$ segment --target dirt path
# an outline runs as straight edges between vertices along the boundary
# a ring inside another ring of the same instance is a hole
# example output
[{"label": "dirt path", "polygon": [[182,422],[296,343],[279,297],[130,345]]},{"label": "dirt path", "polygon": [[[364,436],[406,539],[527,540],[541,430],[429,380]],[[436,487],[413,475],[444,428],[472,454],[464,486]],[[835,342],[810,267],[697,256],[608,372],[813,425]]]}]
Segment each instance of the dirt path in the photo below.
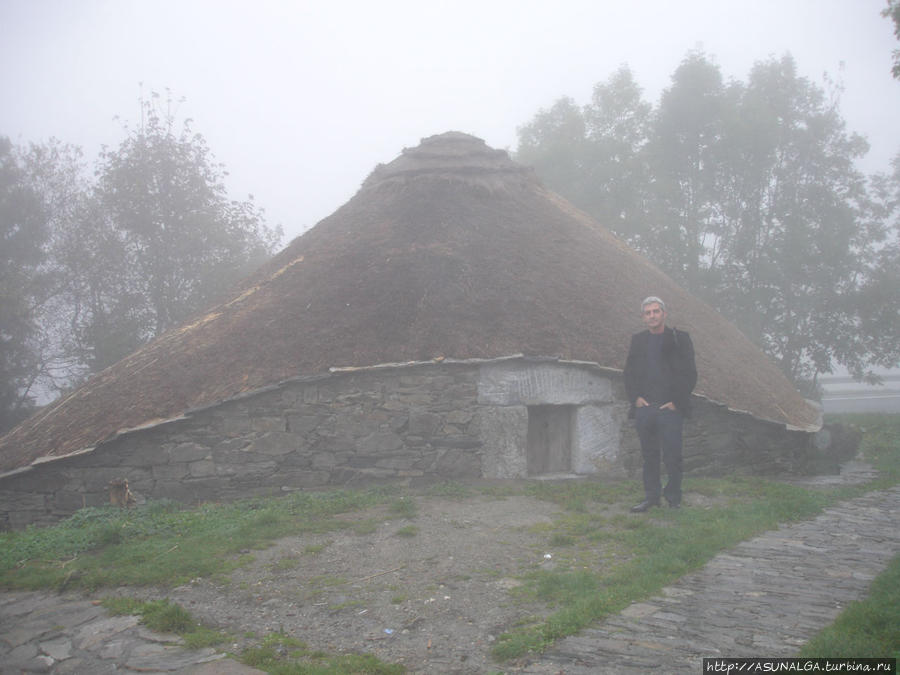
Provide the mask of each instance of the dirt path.
[{"label": "dirt path", "polygon": [[[281,539],[269,549],[251,552],[255,560],[221,579],[202,579],[168,591],[126,588],[116,592],[148,599],[167,597],[199,618],[235,636],[228,650],[236,652],[268,632],[281,632],[329,652],[368,652],[387,662],[405,664],[411,673],[508,673],[559,674],[643,672],[652,667],[669,672],[698,672],[701,656],[789,655],[819,629],[832,621],[845,603],[863,594],[871,580],[900,548],[900,487],[836,505],[815,519],[774,530],[718,555],[703,568],[665,589],[660,596],[638,603],[597,626],[565,640],[539,660],[502,667],[490,661],[490,648],[499,634],[527,617],[545,615],[549,608],[514,595],[521,573],[555,566],[558,552],[548,547],[548,526],[561,511],[551,503],[527,497],[446,499],[418,498],[415,516],[404,520],[389,512],[347,515],[365,526],[363,533],[345,531]],[[134,617],[110,617],[82,596],[20,593],[0,595],[0,671],[68,673],[156,672],[215,673],[247,671],[210,651],[191,652],[138,626]]]},{"label": "dirt path", "polygon": [[[490,646],[499,634],[523,618],[546,611],[546,607],[510,598],[510,590],[519,585],[515,577],[531,569],[553,567],[554,561],[539,526],[551,523],[559,508],[545,501],[519,496],[501,498],[419,499],[415,516],[406,521],[385,512],[370,533],[334,532],[281,539],[269,549],[251,552],[256,560],[232,573],[227,581],[203,579],[165,592],[144,591],[144,598],[166,597],[188,609],[193,615],[238,637],[231,649],[238,650],[253,641],[247,636],[281,632],[329,652],[368,652],[387,662],[404,664],[414,673],[490,673]],[[132,588],[120,590],[132,596],[143,592]],[[347,518],[371,517],[371,512]]]}]

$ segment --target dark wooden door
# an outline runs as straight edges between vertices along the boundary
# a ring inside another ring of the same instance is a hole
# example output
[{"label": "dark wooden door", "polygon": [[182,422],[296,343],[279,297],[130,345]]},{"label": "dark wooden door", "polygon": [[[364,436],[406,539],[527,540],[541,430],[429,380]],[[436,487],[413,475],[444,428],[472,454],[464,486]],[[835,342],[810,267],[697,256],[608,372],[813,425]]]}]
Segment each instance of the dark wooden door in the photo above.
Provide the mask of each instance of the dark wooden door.
[{"label": "dark wooden door", "polygon": [[571,442],[572,406],[543,405],[545,406],[528,406],[527,463],[528,475],[571,473]]}]

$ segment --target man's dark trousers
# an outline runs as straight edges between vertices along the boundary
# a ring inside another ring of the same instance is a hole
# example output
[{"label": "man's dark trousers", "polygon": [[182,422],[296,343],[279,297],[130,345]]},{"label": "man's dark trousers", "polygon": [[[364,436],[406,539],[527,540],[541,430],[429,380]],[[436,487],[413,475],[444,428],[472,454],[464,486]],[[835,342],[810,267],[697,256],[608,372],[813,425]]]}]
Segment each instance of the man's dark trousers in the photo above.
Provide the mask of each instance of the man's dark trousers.
[{"label": "man's dark trousers", "polygon": [[[658,404],[635,408],[635,423],[643,454],[643,481],[646,501],[659,504],[662,492],[669,504],[676,505],[681,503],[682,461],[682,443],[683,415],[676,410],[660,409]],[[668,480],[665,489],[661,491],[660,462],[661,456],[667,472]]]}]

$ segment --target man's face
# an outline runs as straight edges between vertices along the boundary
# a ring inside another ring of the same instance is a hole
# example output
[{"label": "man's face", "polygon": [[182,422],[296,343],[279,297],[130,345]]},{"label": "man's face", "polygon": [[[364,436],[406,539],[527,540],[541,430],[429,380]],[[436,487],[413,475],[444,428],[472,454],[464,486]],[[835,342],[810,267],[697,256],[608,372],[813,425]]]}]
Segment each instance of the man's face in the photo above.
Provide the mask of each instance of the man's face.
[{"label": "man's face", "polygon": [[642,318],[645,325],[651,333],[656,333],[660,332],[664,329],[666,313],[659,304],[654,302],[643,307],[642,312]]}]

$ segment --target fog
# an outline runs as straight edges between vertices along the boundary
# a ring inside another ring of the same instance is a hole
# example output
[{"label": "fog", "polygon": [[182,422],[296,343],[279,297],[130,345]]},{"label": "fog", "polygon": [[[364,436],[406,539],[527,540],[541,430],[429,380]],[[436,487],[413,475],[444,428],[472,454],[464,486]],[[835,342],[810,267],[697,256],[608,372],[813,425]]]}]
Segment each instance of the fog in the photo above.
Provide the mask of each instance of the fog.
[{"label": "fog", "polygon": [[0,111],[0,133],[19,143],[57,138],[81,146],[91,161],[102,144],[115,145],[125,136],[117,116],[132,122],[139,118],[139,94],[168,89],[183,98],[178,117],[191,119],[229,173],[231,197],[241,199],[252,193],[272,224],[281,224],[290,239],[347,201],[378,162],[388,161],[423,137],[453,129],[473,134],[495,147],[515,150],[517,128],[564,95],[586,104],[595,83],[605,80],[624,62],[630,66],[648,101],[655,103],[688,50],[701,49],[721,66],[724,77],[745,80],[754,62],[791,52],[801,74],[822,86],[824,72],[845,85],[841,108],[850,130],[866,135],[873,147],[861,167],[867,173],[887,169],[889,160],[900,148],[900,83],[890,78],[891,52],[898,47],[891,21],[880,16],[885,0],[706,0],[625,2],[500,0],[337,2],[226,2],[219,0],[4,0],[0,5],[0,83],[5,99]]}]

